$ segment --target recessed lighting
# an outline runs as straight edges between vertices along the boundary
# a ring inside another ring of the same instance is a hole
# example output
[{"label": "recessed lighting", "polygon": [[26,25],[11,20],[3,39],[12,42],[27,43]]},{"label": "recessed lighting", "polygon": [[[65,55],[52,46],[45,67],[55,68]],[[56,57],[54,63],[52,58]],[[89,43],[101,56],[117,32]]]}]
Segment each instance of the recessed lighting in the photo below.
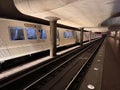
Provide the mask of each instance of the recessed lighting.
[{"label": "recessed lighting", "polygon": [[96,71],[100,69],[98,68],[94,68],[95,71],[96,69]]},{"label": "recessed lighting", "polygon": [[91,85],[93,84],[89,84],[86,86],[90,89],[95,89],[95,86]]},{"label": "recessed lighting", "polygon": [[102,60],[97,60],[99,62]]}]

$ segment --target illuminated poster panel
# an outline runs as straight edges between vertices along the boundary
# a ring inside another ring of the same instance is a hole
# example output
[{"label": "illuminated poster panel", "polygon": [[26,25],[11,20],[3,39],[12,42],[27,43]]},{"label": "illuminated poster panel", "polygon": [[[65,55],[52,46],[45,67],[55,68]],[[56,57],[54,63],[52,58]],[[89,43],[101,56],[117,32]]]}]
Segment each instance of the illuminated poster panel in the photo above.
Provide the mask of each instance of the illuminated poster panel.
[{"label": "illuminated poster panel", "polygon": [[66,38],[72,38],[73,37],[73,33],[71,32],[63,32],[63,37]]},{"label": "illuminated poster panel", "polygon": [[40,39],[45,40],[47,38],[46,31],[47,30],[41,29],[40,32]]},{"label": "illuminated poster panel", "polygon": [[10,36],[11,40],[24,40],[24,36],[23,29],[22,27],[9,27]]},{"label": "illuminated poster panel", "polygon": [[35,28],[30,27],[26,27],[27,37],[27,38],[31,40],[32,39],[37,39],[36,30]]}]

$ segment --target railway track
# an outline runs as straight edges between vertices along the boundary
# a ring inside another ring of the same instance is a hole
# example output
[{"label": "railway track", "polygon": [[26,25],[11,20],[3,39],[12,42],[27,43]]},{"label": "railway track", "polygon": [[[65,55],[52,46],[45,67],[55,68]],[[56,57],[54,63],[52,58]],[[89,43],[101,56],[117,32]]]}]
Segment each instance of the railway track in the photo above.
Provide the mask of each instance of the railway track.
[{"label": "railway track", "polygon": [[92,61],[93,60],[98,48],[101,46],[97,46],[99,47],[97,48],[92,52],[91,53],[91,54],[88,58],[84,64],[81,68],[82,69],[79,69],[75,76],[73,78],[69,83],[65,89],[63,90],[81,90],[79,89],[85,74],[90,65]]},{"label": "railway track", "polygon": [[[99,41],[97,41],[82,49],[80,48],[76,49],[69,53],[67,53],[64,55],[41,66],[31,71],[30,71],[23,75],[14,79],[7,83],[5,83],[1,86],[1,90],[9,90],[7,89],[14,90],[64,90],[66,87],[66,90],[70,87],[76,77],[77,77],[78,71],[79,73],[89,60],[90,58],[97,49],[102,41],[102,40]],[[72,90],[74,90],[73,88]]]}]

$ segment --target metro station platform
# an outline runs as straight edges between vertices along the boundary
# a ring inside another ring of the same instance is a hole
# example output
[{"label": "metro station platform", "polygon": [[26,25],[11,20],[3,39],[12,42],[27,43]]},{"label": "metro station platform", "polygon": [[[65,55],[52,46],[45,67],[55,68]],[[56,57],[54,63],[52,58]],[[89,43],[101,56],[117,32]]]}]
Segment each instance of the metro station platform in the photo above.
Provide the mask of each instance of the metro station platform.
[{"label": "metro station platform", "polygon": [[120,52],[120,48],[119,41],[114,39],[115,38],[108,37],[110,38],[106,38],[105,49],[105,54],[104,61],[103,70],[102,85],[102,90],[120,90],[120,79],[119,81],[120,73],[120,54],[119,56]]},{"label": "metro station platform", "polygon": [[92,89],[93,90],[120,90],[120,79],[119,81],[120,74],[120,49],[119,40],[115,40],[115,38],[111,37],[107,37],[104,41],[98,52],[95,57],[87,73],[84,78],[79,90],[88,90]]}]

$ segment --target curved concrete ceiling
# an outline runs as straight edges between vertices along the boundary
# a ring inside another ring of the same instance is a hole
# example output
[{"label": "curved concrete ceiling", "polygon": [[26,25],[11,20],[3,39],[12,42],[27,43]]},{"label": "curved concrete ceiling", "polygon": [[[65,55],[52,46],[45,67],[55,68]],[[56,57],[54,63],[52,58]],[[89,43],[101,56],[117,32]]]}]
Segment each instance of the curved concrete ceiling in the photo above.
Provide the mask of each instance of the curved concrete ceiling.
[{"label": "curved concrete ceiling", "polygon": [[120,16],[116,17],[112,17],[105,20],[105,21],[100,25],[105,26],[118,25],[120,25]]},{"label": "curved concrete ceiling", "polygon": [[19,11],[25,14],[36,17],[44,19],[47,19],[44,17],[51,16],[55,16],[61,18],[61,19],[58,23],[70,26],[77,27],[99,27],[101,24],[103,22],[108,18],[117,13],[120,12],[120,4],[119,6],[120,0],[14,0],[15,5]]}]

